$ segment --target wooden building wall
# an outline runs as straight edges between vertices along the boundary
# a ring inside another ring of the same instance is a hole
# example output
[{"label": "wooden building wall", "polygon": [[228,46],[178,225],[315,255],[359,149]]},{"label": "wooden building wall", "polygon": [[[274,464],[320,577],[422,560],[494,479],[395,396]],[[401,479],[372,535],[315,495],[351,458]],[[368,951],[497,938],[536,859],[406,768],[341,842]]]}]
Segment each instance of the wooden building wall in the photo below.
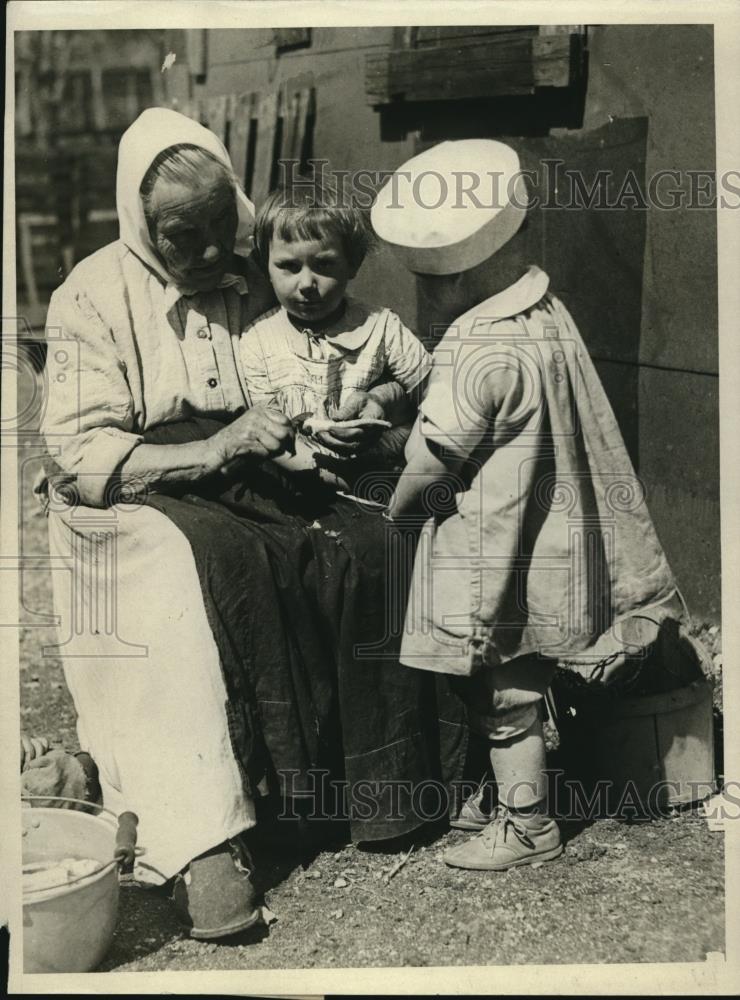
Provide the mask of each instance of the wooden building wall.
[{"label": "wooden building wall", "polygon": [[[210,31],[194,41],[172,31],[167,44],[179,57],[167,75],[168,98],[180,103],[195,96],[274,91],[287,81],[314,88],[315,110],[312,149],[314,157],[328,159],[334,169],[393,169],[424,145],[447,138],[478,135],[509,137],[530,165],[545,153],[586,164],[634,168],[644,182],[658,169],[685,170],[714,168],[713,29],[703,26],[606,26],[589,27],[586,89],[563,101],[522,97],[420,104],[412,113],[379,112],[366,103],[365,54],[380,51],[393,42],[393,28],[318,28],[311,31],[310,43],[278,51],[272,30]],[[542,222],[542,259],[556,290],[572,310],[596,362],[647,493],[656,526],[693,613],[712,621],[720,616],[720,582],[716,240],[714,211],[665,211],[650,206],[646,211],[560,214],[560,223]],[[421,315],[414,280],[383,251],[366,263],[354,286],[356,294],[394,307],[413,328]]]}]

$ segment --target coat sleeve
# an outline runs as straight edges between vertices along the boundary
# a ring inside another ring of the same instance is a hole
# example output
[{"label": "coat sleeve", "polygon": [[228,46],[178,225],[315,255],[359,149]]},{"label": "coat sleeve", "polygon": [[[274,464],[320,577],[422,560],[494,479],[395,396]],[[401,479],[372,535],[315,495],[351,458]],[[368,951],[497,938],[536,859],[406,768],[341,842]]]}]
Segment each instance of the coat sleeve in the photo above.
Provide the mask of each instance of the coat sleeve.
[{"label": "coat sleeve", "polygon": [[126,376],[126,368],[118,353],[112,331],[107,327],[84,292],[67,282],[52,295],[47,320],[47,389],[42,431],[51,455],[65,472],[76,475],[81,494],[91,506],[107,506],[110,478],[143,437],[135,431],[134,403]]},{"label": "coat sleeve", "polygon": [[518,327],[500,322],[495,324],[495,334],[461,343],[452,342],[435,352],[434,365],[420,410],[420,432],[424,438],[447,449],[460,459],[466,460],[484,440],[493,447],[498,447],[517,434],[543,404],[540,373],[537,364],[513,341]]}]

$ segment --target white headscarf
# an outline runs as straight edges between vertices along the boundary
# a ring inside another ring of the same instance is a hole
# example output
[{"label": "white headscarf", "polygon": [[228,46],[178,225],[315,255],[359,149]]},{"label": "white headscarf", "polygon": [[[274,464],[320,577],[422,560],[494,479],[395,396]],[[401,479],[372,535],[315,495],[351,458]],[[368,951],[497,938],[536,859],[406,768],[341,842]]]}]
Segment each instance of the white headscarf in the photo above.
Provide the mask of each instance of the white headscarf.
[{"label": "white headscarf", "polygon": [[[116,199],[121,241],[169,284],[173,282],[154,250],[146,223],[140,189],[144,176],[156,157],[167,148],[182,143],[192,144],[205,150],[232,170],[231,160],[223,144],[211,131],[189,118],[173,110],[164,108],[153,108],[143,111],[122,136],[119,147],[116,188]],[[251,236],[254,225],[254,206],[238,185],[236,192],[238,223],[234,250],[237,254],[246,255],[252,250]]]}]

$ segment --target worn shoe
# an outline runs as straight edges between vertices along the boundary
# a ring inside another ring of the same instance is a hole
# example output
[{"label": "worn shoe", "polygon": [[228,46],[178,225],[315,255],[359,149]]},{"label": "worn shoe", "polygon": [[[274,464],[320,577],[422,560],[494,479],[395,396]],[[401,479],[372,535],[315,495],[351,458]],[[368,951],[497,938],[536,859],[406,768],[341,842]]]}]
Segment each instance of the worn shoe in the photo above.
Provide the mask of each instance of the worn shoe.
[{"label": "worn shoe", "polygon": [[465,800],[456,818],[450,821],[451,828],[473,831],[483,831],[492,820],[491,810],[485,807],[490,800],[490,791],[485,784],[481,784],[477,790]]},{"label": "worn shoe", "polygon": [[223,937],[247,930],[261,921],[261,909],[256,904],[257,892],[252,881],[253,864],[248,849],[238,838],[223,843],[192,860],[187,869],[176,878],[173,893],[176,908],[183,922],[190,927],[190,936],[203,941]]},{"label": "worn shoe", "polygon": [[446,851],[443,857],[444,862],[450,866],[473,870],[487,870],[502,871],[514,867],[550,860],[560,855],[563,849],[558,826],[554,821],[544,816],[536,815],[525,818],[514,816],[505,807],[499,806],[495,819],[487,825],[482,834]]}]

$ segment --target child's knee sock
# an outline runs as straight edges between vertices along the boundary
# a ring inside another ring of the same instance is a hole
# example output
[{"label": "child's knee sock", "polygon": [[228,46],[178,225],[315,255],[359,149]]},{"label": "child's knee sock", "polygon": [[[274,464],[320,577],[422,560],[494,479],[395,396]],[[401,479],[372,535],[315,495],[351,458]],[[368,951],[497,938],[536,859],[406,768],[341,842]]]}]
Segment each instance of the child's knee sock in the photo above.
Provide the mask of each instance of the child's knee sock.
[{"label": "child's knee sock", "polygon": [[524,733],[502,741],[492,741],[490,747],[490,758],[498,788],[500,803],[517,812],[535,813],[547,811],[547,786],[545,746],[541,719],[539,716]]}]

